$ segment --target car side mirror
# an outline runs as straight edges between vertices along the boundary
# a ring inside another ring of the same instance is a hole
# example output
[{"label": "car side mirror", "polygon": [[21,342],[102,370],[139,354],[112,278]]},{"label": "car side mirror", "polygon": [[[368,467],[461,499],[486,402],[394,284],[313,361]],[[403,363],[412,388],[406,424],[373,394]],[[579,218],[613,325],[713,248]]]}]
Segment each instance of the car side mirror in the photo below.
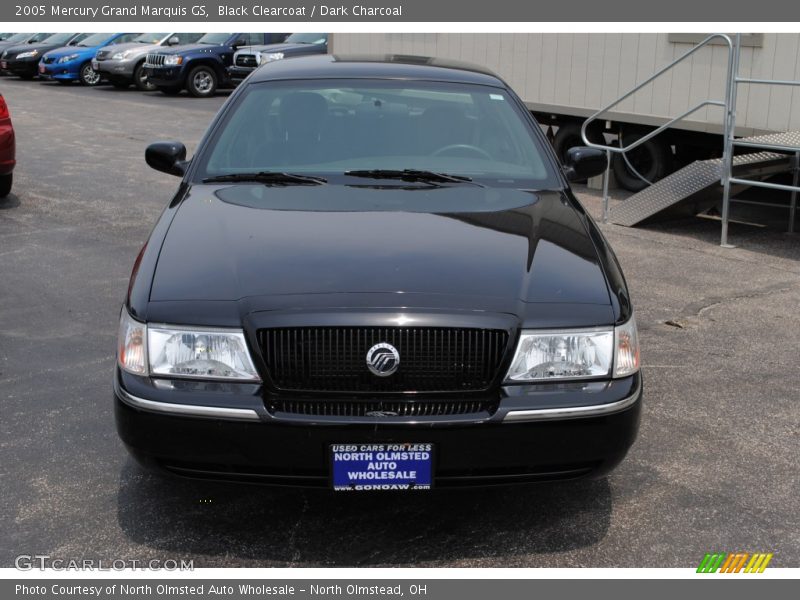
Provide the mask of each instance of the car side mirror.
[{"label": "car side mirror", "polygon": [[233,48],[239,48],[247,45],[247,40],[243,38],[238,38],[240,39],[235,40],[232,45]]},{"label": "car side mirror", "polygon": [[167,44],[167,45],[171,46],[178,45],[180,44],[180,40],[178,36],[173,36],[168,39]]},{"label": "car side mirror", "polygon": [[565,162],[563,166],[563,170],[565,175],[569,181],[582,181],[601,174],[605,172],[608,166],[608,159],[605,151],[600,149],[582,146],[577,146],[567,150]]},{"label": "car side mirror", "polygon": [[145,160],[150,167],[156,170],[176,176],[182,177],[185,173],[189,163],[186,159],[186,147],[182,143],[175,141],[165,141],[150,144],[145,151]]}]

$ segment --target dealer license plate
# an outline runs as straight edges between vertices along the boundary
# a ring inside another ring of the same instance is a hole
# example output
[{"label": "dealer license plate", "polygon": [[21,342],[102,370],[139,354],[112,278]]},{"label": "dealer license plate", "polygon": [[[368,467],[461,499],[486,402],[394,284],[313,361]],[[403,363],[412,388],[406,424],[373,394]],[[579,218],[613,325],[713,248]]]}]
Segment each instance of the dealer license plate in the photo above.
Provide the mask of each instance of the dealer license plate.
[{"label": "dealer license plate", "polygon": [[330,446],[332,477],[332,484],[335,491],[417,490],[431,489],[433,481],[433,444],[425,443],[393,443],[391,444],[334,444]]},{"label": "dealer license plate", "polygon": [[39,65],[39,72],[40,74],[44,74],[46,71],[45,67],[43,65]]},{"label": "dealer license plate", "polygon": [[96,71],[97,70],[99,66],[98,61],[93,59],[91,62],[92,68],[92,69]]}]

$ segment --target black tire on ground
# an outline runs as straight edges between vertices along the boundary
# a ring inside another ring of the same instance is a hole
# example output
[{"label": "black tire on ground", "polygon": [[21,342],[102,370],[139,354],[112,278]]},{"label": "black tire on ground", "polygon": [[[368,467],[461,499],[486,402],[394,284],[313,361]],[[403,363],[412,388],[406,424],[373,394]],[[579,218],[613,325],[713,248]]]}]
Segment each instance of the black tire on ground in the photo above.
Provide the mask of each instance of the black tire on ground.
[{"label": "black tire on ground", "polygon": [[[655,138],[648,141],[626,154],[628,160],[637,171],[652,184],[671,173],[672,155],[670,147],[661,140]],[[612,168],[618,184],[624,189],[635,192],[640,191],[649,185],[631,171],[622,155],[615,154],[612,160]],[[623,136],[623,145],[628,146],[641,138],[644,134],[630,133]]]},{"label": "black tire on ground", "polygon": [[[581,128],[582,124],[578,122],[570,122],[559,126],[553,141],[553,146],[559,161],[563,164],[566,158],[566,153],[570,148],[578,146],[586,146],[581,135]],[[587,133],[590,141],[594,143],[604,143],[603,133],[603,125],[598,122],[593,122],[588,128]]]},{"label": "black tire on ground", "polygon": [[154,91],[156,88],[156,86],[149,82],[146,77],[144,73],[144,63],[142,62],[135,68],[133,77],[133,81],[136,88],[141,91]]},{"label": "black tire on ground", "polygon": [[191,70],[187,78],[186,87],[188,92],[193,96],[199,98],[204,98],[213,96],[217,88],[218,79],[213,67],[206,65],[200,65]]},{"label": "black tire on ground", "polygon": [[91,62],[88,61],[82,65],[79,72],[79,80],[82,85],[93,87],[99,85],[102,79],[99,73],[95,72],[92,67]]},{"label": "black tire on ground", "polygon": [[13,180],[13,174],[9,174],[0,176],[0,198],[5,198],[11,192]]},{"label": "black tire on ground", "polygon": [[157,89],[161,92],[166,95],[173,96],[179,95],[181,93],[182,89],[178,87],[158,87]]}]

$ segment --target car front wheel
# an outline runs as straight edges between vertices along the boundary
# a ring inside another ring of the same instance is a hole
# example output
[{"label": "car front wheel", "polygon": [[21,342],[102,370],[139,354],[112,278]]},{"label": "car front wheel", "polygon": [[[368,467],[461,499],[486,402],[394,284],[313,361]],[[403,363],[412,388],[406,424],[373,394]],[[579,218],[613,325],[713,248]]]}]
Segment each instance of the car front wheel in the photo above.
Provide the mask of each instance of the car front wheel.
[{"label": "car front wheel", "polygon": [[88,86],[95,86],[99,84],[101,80],[100,74],[93,69],[90,62],[86,62],[80,69],[79,77],[81,84]]},{"label": "car front wheel", "polygon": [[187,85],[187,89],[192,96],[200,98],[213,96],[217,87],[217,77],[216,73],[212,67],[202,65],[193,69],[188,76]]},{"label": "car front wheel", "polygon": [[144,64],[142,63],[137,66],[134,72],[134,83],[137,89],[141,91],[154,91],[157,87],[149,81],[147,77],[146,73],[144,69]]}]

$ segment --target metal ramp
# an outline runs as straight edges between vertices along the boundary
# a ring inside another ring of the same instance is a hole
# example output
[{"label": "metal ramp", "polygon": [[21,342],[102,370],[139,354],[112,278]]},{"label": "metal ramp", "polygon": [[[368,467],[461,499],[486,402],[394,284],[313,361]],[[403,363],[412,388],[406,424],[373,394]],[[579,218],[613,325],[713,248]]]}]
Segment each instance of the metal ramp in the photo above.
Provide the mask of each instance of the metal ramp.
[{"label": "metal ramp", "polygon": [[[722,197],[723,191],[721,180],[723,169],[723,158],[694,162],[679,170],[632,196],[609,211],[608,219],[613,223],[629,227],[658,220],[664,220],[684,216],[693,216],[717,204]],[[733,176],[744,178],[756,179],[792,170],[792,157],[778,153],[760,152],[733,157]],[[749,186],[739,184],[731,193],[737,193]],[[800,139],[800,132],[789,132],[795,135]]]},{"label": "metal ramp", "polygon": [[[800,132],[787,132],[735,139],[736,105],[740,86],[777,86],[800,87],[800,80],[761,79],[739,76],[741,52],[741,34],[737,33],[733,39],[729,35],[717,33],[710,35],[698,44],[660,69],[620,97],[591,115],[583,123],[581,133],[584,143],[588,146],[606,151],[608,165],[603,181],[603,220],[631,226],[656,217],[667,217],[674,214],[695,214],[719,201],[719,185],[722,189],[721,234],[720,246],[733,247],[727,242],[731,195],[749,187],[755,187],[790,192],[789,206],[775,204],[759,203],[789,209],[789,233],[794,232],[800,184]],[[690,58],[702,48],[714,42],[721,44],[727,51],[727,74],[724,98],[708,98],[688,107],[684,112],[625,146],[620,141],[618,146],[594,143],[587,136],[588,127],[603,115],[677,65]],[[650,184],[627,160],[626,153],[645,143],[676,123],[707,107],[721,107],[724,111],[724,134],[722,159],[699,161],[669,176],[630,198],[610,214],[608,192],[612,155],[619,154],[638,177]],[[788,171],[793,172],[792,185],[765,181],[769,175]],[[736,155],[736,148],[743,148],[752,153]]]}]

